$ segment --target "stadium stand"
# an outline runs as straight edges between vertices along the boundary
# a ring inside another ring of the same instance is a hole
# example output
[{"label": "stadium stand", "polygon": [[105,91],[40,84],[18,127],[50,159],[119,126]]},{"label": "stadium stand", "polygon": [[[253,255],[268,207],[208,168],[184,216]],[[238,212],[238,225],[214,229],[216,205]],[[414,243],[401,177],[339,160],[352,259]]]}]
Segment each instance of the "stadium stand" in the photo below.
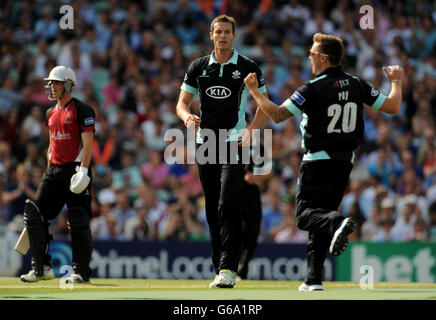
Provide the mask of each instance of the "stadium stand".
[{"label": "stadium stand", "polygon": [[[341,209],[345,215],[355,216],[360,225],[352,239],[368,241],[436,241],[436,147],[435,132],[436,110],[436,10],[434,1],[307,1],[289,0],[233,1],[171,0],[52,1],[4,0],[0,7],[0,233],[20,231],[21,216],[19,208],[25,198],[24,192],[15,197],[10,192],[25,183],[36,186],[44,169],[48,132],[42,120],[49,105],[42,79],[54,65],[62,64],[75,69],[78,85],[72,93],[93,107],[97,116],[94,156],[94,194],[92,227],[95,239],[107,239],[153,241],[207,241],[207,225],[204,214],[204,201],[195,166],[182,164],[168,165],[163,158],[165,146],[164,133],[171,128],[185,129],[175,113],[180,84],[191,60],[211,52],[211,44],[208,34],[210,19],[221,12],[231,15],[239,22],[235,44],[238,51],[256,60],[262,67],[271,99],[277,103],[284,101],[297,88],[311,77],[308,53],[313,34],[319,31],[342,36],[346,44],[345,69],[350,73],[359,75],[387,95],[390,85],[382,73],[382,66],[398,64],[405,68],[404,97],[400,113],[392,117],[366,108],[365,142],[357,152],[355,166]],[[274,177],[261,186],[265,211],[268,215],[263,225],[289,227],[282,236],[272,237],[269,229],[262,231],[261,241],[298,242],[305,236],[293,235],[292,220],[285,217],[293,212],[297,173],[302,153],[298,119],[278,124],[268,122],[266,127],[273,130]],[[60,30],[58,22],[62,15],[58,9],[65,3],[74,8],[74,30]],[[374,29],[361,29],[359,7],[369,3],[374,9]],[[51,224],[56,238],[62,239],[67,236],[65,220],[61,216]],[[23,178],[19,168],[25,167],[29,176]],[[251,99],[248,111],[253,114],[254,107]],[[198,100],[192,106],[198,110]]]}]

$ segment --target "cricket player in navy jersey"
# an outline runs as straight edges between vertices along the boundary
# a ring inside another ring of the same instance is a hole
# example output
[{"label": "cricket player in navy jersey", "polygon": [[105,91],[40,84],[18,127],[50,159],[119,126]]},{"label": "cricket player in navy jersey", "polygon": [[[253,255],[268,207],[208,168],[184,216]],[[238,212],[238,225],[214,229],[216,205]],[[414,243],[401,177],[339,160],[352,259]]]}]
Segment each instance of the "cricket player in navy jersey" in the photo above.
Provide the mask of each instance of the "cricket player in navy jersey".
[{"label": "cricket player in navy jersey", "polygon": [[273,121],[278,122],[303,114],[300,126],[303,138],[302,144],[305,151],[300,169],[296,199],[296,216],[298,228],[310,232],[307,253],[308,271],[305,280],[298,291],[323,290],[322,281],[322,269],[328,251],[335,256],[342,254],[347,247],[349,234],[354,230],[355,222],[350,218],[345,218],[337,211],[339,206],[353,166],[354,151],[362,141],[364,128],[363,111],[363,104],[389,114],[395,114],[399,111],[402,98],[402,87],[403,69],[398,66],[390,66],[384,69],[386,76],[391,83],[391,90],[387,97],[361,79],[346,73],[341,67],[344,51],[343,41],[338,37],[318,33],[314,35],[309,57],[315,78],[297,89],[288,99],[278,106],[262,95],[257,88],[257,80],[255,74],[250,74],[244,79],[245,83],[257,104]]},{"label": "cricket player in navy jersey", "polygon": [[[214,50],[211,54],[197,59],[190,64],[183,82],[177,106],[177,114],[188,128],[191,124],[198,128],[197,135],[197,162],[200,178],[205,196],[206,215],[210,231],[212,261],[216,275],[214,281],[210,283],[210,288],[232,288],[235,284],[236,274],[240,257],[242,244],[241,233],[241,198],[245,168],[243,160],[241,143],[247,142],[243,132],[250,132],[254,129],[260,128],[267,118],[261,110],[257,109],[253,120],[247,127],[245,120],[245,110],[248,91],[244,84],[244,78],[250,73],[254,73],[259,84],[259,89],[266,97],[266,90],[262,73],[256,63],[244,56],[239,54],[232,46],[232,42],[236,38],[234,18],[224,15],[215,18],[211,23],[210,37],[214,45]],[[199,161],[199,150],[203,150],[211,141],[211,132],[215,138],[213,145],[214,150],[208,149],[205,153],[215,152],[216,158],[212,161]],[[199,96],[201,117],[191,113],[190,105],[196,92]],[[225,129],[227,133],[225,139],[224,146],[227,150],[226,157],[219,153],[219,130]],[[231,150],[237,150],[236,154]]]},{"label": "cricket player in navy jersey", "polygon": [[90,228],[91,208],[91,195],[90,188],[91,184],[90,169],[95,121],[95,114],[92,108],[71,95],[72,88],[76,83],[76,78],[73,70],[64,66],[55,66],[44,80],[48,81],[47,90],[49,95],[49,99],[57,101],[56,105],[48,109],[46,113],[46,123],[49,129],[50,139],[48,150],[48,167],[38,188],[35,201],[27,199],[25,204],[24,219],[28,235],[32,260],[32,269],[29,273],[21,275],[21,280],[25,282],[33,282],[55,278],[51,265],[48,250],[51,237],[49,233],[49,221],[57,216],[66,203],[68,210],[67,219],[71,236],[72,248],[73,271],[66,279],[66,283],[80,283],[89,281],[91,271],[89,265],[92,252],[92,240]]}]

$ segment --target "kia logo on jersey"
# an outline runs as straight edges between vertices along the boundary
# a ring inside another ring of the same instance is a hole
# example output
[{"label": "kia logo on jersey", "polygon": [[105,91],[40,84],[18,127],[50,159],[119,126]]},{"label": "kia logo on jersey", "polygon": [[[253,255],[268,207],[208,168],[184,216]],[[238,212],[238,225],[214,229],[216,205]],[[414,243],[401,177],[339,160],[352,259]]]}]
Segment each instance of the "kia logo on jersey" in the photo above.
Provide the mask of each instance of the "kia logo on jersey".
[{"label": "kia logo on jersey", "polygon": [[214,87],[209,87],[206,91],[206,93],[209,97],[217,99],[223,99],[228,97],[231,95],[231,91],[227,88],[222,86],[212,86]]}]

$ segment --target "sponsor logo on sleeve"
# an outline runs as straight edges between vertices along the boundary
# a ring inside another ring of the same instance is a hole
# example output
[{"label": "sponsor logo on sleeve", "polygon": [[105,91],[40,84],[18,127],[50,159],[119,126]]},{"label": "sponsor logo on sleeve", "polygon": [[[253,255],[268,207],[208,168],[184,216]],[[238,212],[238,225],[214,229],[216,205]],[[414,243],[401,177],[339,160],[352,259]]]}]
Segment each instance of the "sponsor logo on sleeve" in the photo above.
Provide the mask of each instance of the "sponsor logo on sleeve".
[{"label": "sponsor logo on sleeve", "polygon": [[94,119],[93,117],[89,117],[84,120],[84,124],[85,126],[89,126],[94,125]]},{"label": "sponsor logo on sleeve", "polygon": [[265,84],[265,79],[263,75],[260,77],[260,83],[261,85]]},{"label": "sponsor logo on sleeve", "polygon": [[301,106],[305,101],[306,99],[298,92],[296,91],[292,94],[291,99],[292,99],[299,105]]}]

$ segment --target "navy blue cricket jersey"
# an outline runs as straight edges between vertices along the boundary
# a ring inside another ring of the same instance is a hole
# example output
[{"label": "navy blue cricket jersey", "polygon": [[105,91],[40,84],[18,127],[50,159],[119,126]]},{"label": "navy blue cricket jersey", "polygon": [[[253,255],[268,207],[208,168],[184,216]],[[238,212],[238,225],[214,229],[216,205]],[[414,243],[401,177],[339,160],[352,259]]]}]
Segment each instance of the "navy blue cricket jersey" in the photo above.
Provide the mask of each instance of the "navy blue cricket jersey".
[{"label": "navy blue cricket jersey", "polygon": [[233,48],[233,56],[224,64],[220,65],[216,60],[213,52],[209,55],[197,59],[191,63],[185,76],[181,89],[195,95],[198,91],[200,103],[201,120],[199,130],[197,136],[197,143],[203,143],[201,130],[206,128],[218,132],[219,129],[225,129],[230,131],[226,141],[236,141],[242,129],[246,128],[245,114],[246,104],[246,100],[249,92],[244,83],[244,79],[249,73],[256,72],[260,93],[266,93],[265,81],[260,69],[254,61],[242,55],[238,54]]},{"label": "navy blue cricket jersey", "polygon": [[302,114],[302,120],[300,126],[303,138],[302,146],[307,152],[302,160],[315,160],[336,158],[352,160],[353,152],[362,142],[364,129],[363,110],[364,103],[379,111],[386,97],[363,80],[344,72],[341,67],[337,66],[326,69],[315,78],[300,87],[282,104],[295,116]]}]

